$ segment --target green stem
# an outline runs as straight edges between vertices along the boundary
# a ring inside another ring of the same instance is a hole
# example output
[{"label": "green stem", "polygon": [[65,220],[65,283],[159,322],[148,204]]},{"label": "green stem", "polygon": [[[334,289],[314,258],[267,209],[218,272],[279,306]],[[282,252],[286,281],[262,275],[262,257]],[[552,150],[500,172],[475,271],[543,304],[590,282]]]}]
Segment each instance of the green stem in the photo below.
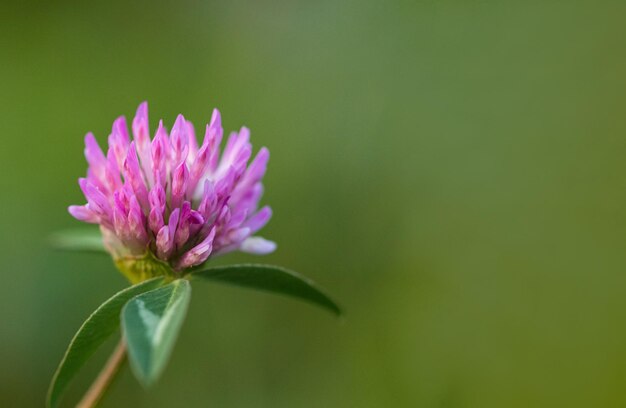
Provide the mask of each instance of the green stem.
[{"label": "green stem", "polygon": [[81,401],[77,404],[77,408],[94,408],[102,398],[121,367],[126,360],[126,346],[123,339],[121,339],[106,364]]}]

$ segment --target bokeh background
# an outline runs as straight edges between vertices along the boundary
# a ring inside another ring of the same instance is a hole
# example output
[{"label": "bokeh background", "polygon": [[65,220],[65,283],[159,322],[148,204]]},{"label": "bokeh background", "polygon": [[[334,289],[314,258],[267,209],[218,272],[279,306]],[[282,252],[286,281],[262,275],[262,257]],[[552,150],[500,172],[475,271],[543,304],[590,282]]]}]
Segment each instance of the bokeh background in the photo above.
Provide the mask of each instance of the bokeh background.
[{"label": "bokeh background", "polygon": [[[213,106],[222,110],[226,131],[249,125],[255,147],[268,146],[272,152],[264,202],[273,205],[274,218],[262,235],[279,242],[279,250],[262,261],[287,266],[314,278],[338,298],[348,312],[343,322],[307,304],[264,294],[199,282],[195,286],[189,315],[165,376],[151,392],[142,390],[127,369],[116,382],[102,407],[626,407],[626,41],[626,4],[601,1],[318,1],[2,2],[0,12],[0,245],[3,284],[0,290],[0,407],[42,407],[49,380],[75,330],[96,306],[126,284],[106,256],[54,252],[46,240],[53,231],[80,225],[67,214],[67,205],[84,202],[75,180],[84,174],[83,135],[90,130],[104,143],[113,120],[121,113],[131,118],[140,101],[149,100],[152,127],[162,117],[170,127],[177,113],[183,113],[199,127],[208,120]],[[72,406],[106,358],[106,347],[75,381],[64,402]],[[258,261],[250,255],[232,255],[215,262]]]}]

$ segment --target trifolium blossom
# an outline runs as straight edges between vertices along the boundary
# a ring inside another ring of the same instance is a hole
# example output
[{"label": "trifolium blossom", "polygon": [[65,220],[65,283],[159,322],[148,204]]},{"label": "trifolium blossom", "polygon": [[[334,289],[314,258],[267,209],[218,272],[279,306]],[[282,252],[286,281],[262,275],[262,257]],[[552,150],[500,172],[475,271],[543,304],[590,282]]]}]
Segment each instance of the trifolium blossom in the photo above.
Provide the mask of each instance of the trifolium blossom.
[{"label": "trifolium blossom", "polygon": [[131,281],[136,282],[156,275],[181,274],[187,269],[204,263],[209,257],[237,250],[257,254],[264,254],[274,251],[276,244],[255,235],[271,218],[271,209],[266,206],[259,209],[259,201],[263,193],[263,180],[270,153],[264,146],[251,161],[252,147],[249,141],[250,131],[244,127],[230,135],[222,152],[220,147],[223,135],[220,112],[214,109],[201,146],[197,141],[193,125],[182,116],[178,116],[169,133],[161,120],[152,140],[149,129],[147,103],[143,102],[138,108],[132,123],[132,140],[124,116],[114,121],[108,140],[108,152],[104,154],[91,132],[85,136],[85,154],[88,164],[87,176],[78,180],[87,202],[84,206],[69,206],[69,213],[79,220],[100,225],[105,246],[112,255],[118,267]]}]

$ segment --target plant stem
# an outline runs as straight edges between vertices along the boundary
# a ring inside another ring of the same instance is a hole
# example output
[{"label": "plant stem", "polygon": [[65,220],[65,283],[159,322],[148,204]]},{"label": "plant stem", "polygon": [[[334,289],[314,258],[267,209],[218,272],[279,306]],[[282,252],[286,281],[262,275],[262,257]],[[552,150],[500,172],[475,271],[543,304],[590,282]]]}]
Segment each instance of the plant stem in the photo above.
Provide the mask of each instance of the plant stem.
[{"label": "plant stem", "polygon": [[126,358],[126,346],[122,338],[106,363],[106,364],[81,401],[77,404],[77,408],[92,408],[96,406],[103,396],[109,386],[112,382]]}]

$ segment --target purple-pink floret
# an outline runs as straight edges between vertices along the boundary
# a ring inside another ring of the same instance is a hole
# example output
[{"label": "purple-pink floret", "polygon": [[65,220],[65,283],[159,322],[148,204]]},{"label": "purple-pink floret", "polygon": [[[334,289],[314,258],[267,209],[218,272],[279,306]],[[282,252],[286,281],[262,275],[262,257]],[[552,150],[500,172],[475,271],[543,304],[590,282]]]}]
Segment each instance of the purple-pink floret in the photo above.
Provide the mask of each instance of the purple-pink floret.
[{"label": "purple-pink floret", "polygon": [[108,141],[109,148],[105,156],[91,132],[85,136],[85,155],[89,166],[86,178],[79,179],[79,184],[87,200],[86,206],[69,206],[69,212],[79,220],[100,225],[107,248],[115,258],[144,256],[149,251],[177,271],[204,263],[210,256],[237,250],[258,254],[272,253],[276,246],[273,242],[254,236],[271,218],[270,207],[257,208],[263,192],[262,179],[265,173],[270,152],[263,147],[249,164],[252,150],[249,130],[244,127],[238,132],[231,133],[221,154],[220,149],[223,132],[219,110],[214,110],[202,143],[199,147],[193,125],[182,116],[178,116],[169,134],[161,121],[152,140],[149,131],[147,102],[139,106],[132,124],[132,141],[124,116],[114,122]]}]

